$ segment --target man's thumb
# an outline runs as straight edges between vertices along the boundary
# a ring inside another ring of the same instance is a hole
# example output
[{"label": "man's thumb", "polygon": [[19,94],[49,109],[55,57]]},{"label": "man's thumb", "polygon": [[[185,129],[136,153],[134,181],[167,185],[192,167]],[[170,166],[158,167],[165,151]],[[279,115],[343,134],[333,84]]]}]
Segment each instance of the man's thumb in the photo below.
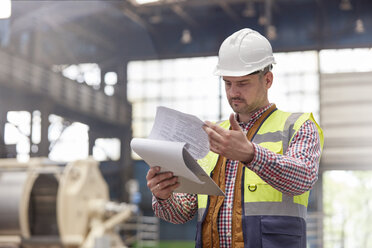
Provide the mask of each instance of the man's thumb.
[{"label": "man's thumb", "polygon": [[231,112],[230,117],[229,119],[232,130],[240,130],[240,127],[238,123],[235,119],[235,115],[232,113]]}]

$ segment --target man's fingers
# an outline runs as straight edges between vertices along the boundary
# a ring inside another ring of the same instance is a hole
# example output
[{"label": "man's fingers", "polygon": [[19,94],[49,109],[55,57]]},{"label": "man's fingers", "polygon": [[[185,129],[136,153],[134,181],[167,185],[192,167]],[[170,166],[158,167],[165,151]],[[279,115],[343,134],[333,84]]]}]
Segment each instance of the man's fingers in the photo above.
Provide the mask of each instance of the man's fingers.
[{"label": "man's fingers", "polygon": [[166,199],[170,197],[170,196],[177,187],[179,187],[180,183],[178,181],[177,183],[178,179],[179,178],[175,177],[170,180],[168,180],[165,182],[159,183],[152,188],[151,190],[154,195],[158,198],[162,199]]},{"label": "man's fingers", "polygon": [[148,181],[155,177],[157,177],[157,181],[161,181],[166,179],[169,178],[173,177],[173,173],[171,172],[160,172],[160,167],[156,167],[158,166],[150,168],[147,174],[146,178]]},{"label": "man's fingers", "polygon": [[213,124],[209,122],[206,122],[206,125],[202,127],[207,134],[209,138],[210,142],[210,143],[217,142],[222,142],[223,140],[222,134],[223,136],[225,131],[226,133],[226,130],[222,128],[217,125]]},{"label": "man's fingers", "polygon": [[214,145],[213,147],[211,144],[210,149],[211,151],[215,153],[220,154],[220,151],[218,145]]},{"label": "man's fingers", "polygon": [[205,122],[207,126],[216,132],[221,135],[224,135],[225,134],[227,130],[223,128],[218,125],[212,123],[208,121]]},{"label": "man's fingers", "polygon": [[147,186],[153,194],[154,195],[158,198],[162,199],[166,199],[170,197],[174,190],[176,188],[179,186],[178,179],[178,177],[174,176],[172,172],[160,172],[160,167],[157,166],[155,167],[150,168],[146,176],[147,184]]},{"label": "man's fingers", "polygon": [[240,131],[241,130],[239,125],[237,121],[235,119],[235,115],[232,113],[231,112],[229,119],[232,130]]},{"label": "man's fingers", "polygon": [[173,178],[173,173],[171,172],[166,172],[162,173],[159,173],[155,176],[147,181],[147,185],[151,190],[156,185],[162,183],[164,181],[165,181],[169,180]]},{"label": "man's fingers", "polygon": [[160,177],[156,179],[161,179],[157,182],[155,182],[153,188],[156,190],[161,190],[166,188],[170,185],[171,185],[175,184],[178,180],[178,177],[173,177],[174,176],[170,177],[164,177],[166,178]]},{"label": "man's fingers", "polygon": [[177,182],[176,183],[167,187],[167,190],[170,190],[172,192],[181,185],[179,184],[181,183]]},{"label": "man's fingers", "polygon": [[154,177],[156,176],[156,174],[160,172],[160,167],[156,166],[157,167],[151,167],[148,172],[146,176],[146,180],[148,181]]},{"label": "man's fingers", "polygon": [[165,181],[167,182],[158,183],[154,188],[155,191],[164,191],[169,193],[169,189],[173,189],[173,187],[177,184],[179,185],[178,181],[178,177],[174,177],[170,180]]}]

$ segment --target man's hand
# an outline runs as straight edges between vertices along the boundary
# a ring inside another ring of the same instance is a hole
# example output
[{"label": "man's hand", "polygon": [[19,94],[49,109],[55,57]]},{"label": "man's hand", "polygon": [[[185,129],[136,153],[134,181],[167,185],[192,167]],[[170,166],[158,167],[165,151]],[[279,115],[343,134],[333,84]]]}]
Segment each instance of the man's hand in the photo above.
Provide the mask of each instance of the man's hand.
[{"label": "man's hand", "polygon": [[248,140],[235,119],[233,114],[231,114],[229,120],[230,120],[231,130],[227,130],[219,126],[207,121],[204,123],[206,124],[203,128],[206,133],[208,134],[210,146],[210,150],[227,158],[233,160],[237,160],[243,162],[249,162],[253,160],[254,154],[254,149],[252,143]]},{"label": "man's hand", "polygon": [[173,176],[173,172],[168,172],[160,173],[160,167],[152,167],[148,172],[146,178],[147,182],[147,186],[153,194],[156,197],[160,199],[168,199],[172,194],[175,189],[180,185],[177,181],[178,177]]}]

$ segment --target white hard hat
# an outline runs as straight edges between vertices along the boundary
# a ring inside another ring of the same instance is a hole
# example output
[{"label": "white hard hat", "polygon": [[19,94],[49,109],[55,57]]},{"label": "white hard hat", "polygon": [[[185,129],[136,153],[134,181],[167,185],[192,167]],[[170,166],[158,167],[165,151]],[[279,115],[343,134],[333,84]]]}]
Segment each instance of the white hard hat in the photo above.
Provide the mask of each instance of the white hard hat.
[{"label": "white hard hat", "polygon": [[220,76],[244,76],[263,69],[271,64],[275,64],[275,60],[272,52],[272,48],[268,40],[258,32],[248,28],[246,28],[232,34],[232,35],[225,39],[220,48],[219,53],[219,60],[214,72],[215,75]]}]

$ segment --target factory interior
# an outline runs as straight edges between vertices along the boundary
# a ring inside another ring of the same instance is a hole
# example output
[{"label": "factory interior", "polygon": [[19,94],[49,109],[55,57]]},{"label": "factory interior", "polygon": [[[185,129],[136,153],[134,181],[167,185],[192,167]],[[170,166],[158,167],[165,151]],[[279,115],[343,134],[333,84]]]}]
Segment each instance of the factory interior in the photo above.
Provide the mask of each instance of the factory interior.
[{"label": "factory interior", "polygon": [[0,0],[0,248],[30,248],[195,247],[196,218],[182,225],[170,224],[154,216],[152,208],[152,192],[147,188],[146,176],[149,166],[129,147],[132,138],[147,138],[152,128],[157,107],[163,106],[194,115],[203,120],[215,121],[228,119],[232,109],[227,101],[222,79],[213,73],[220,45],[227,36],[243,28],[250,28],[258,31],[270,41],[276,62],[273,69],[274,81],[269,93],[269,100],[282,110],[293,112],[311,112],[324,131],[324,147],[320,162],[318,180],[310,192],[307,219],[307,248],[372,248],[372,60],[372,1],[365,0],[80,0]]}]

